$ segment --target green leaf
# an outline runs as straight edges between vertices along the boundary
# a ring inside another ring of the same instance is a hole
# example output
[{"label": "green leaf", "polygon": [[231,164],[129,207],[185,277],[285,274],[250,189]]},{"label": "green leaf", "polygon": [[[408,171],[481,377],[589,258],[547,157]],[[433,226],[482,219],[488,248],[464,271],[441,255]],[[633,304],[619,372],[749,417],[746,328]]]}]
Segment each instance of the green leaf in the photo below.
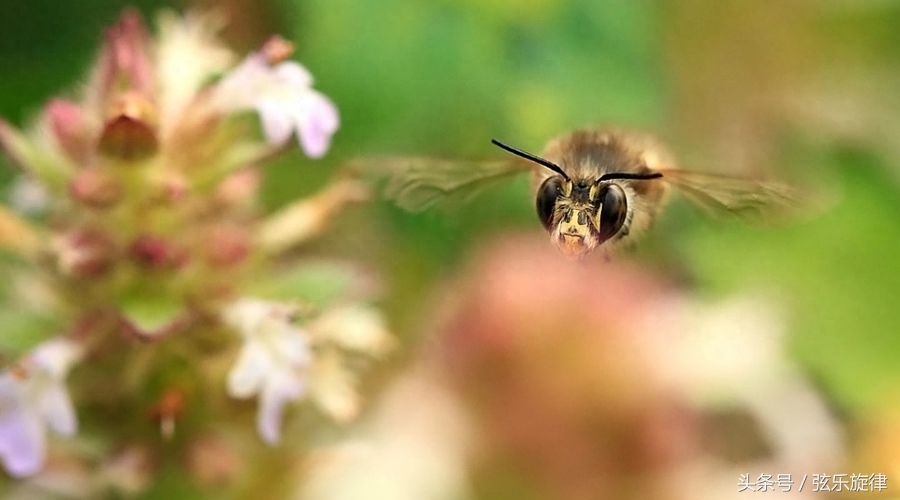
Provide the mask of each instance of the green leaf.
[{"label": "green leaf", "polygon": [[147,293],[139,290],[131,294],[126,295],[117,300],[116,304],[122,315],[140,332],[151,335],[160,331],[180,318],[186,311],[183,301],[166,293]]},{"label": "green leaf", "polygon": [[298,301],[317,307],[323,307],[351,293],[361,291],[365,280],[362,272],[356,267],[346,263],[321,261],[322,262],[310,262],[279,274],[261,284],[259,292],[263,296],[277,300]]},{"label": "green leaf", "polygon": [[0,309],[0,325],[2,325],[2,332],[0,332],[0,356],[5,361],[15,359],[31,350],[36,345],[59,333],[59,325],[49,317],[31,312],[23,311],[19,308],[4,307]]},{"label": "green leaf", "polygon": [[62,162],[55,159],[52,155],[48,154],[46,146],[42,147],[33,139],[28,137],[4,121],[0,119],[0,145],[18,165],[47,187],[56,192],[64,192],[70,173],[69,168]]}]

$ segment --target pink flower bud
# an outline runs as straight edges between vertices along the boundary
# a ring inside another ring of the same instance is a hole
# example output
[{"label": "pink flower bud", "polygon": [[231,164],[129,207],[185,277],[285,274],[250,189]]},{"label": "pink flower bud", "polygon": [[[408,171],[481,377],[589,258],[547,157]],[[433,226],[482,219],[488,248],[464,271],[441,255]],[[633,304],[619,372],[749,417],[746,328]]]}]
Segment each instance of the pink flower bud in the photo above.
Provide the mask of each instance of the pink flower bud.
[{"label": "pink flower bud", "polygon": [[153,65],[149,56],[149,39],[140,13],[133,9],[128,9],[122,15],[117,24],[108,29],[106,35],[106,43],[102,51],[97,69],[99,80],[95,82],[103,102],[119,89],[133,90],[148,95],[153,95]]},{"label": "pink flower bud", "polygon": [[514,456],[534,474],[535,483],[546,489],[548,498],[579,498],[610,497],[623,488],[620,477],[651,477],[659,470],[674,467],[696,453],[696,414],[656,370],[654,357],[644,347],[649,333],[636,326],[670,296],[666,286],[649,273],[623,263],[608,264],[598,261],[572,263],[555,254],[542,240],[512,239],[494,247],[469,272],[447,321],[439,329],[441,350],[437,353],[459,390],[467,399],[499,455]]},{"label": "pink flower bud", "polygon": [[239,264],[249,255],[251,248],[251,239],[246,230],[235,226],[229,227],[216,227],[210,231],[205,241],[207,242],[207,255],[209,260],[213,265],[225,267]]},{"label": "pink flower bud", "polygon": [[70,101],[58,98],[50,101],[44,109],[44,114],[56,140],[62,149],[71,159],[80,164],[85,163],[89,157],[91,145],[90,133],[81,107]]},{"label": "pink flower bud", "polygon": [[100,465],[98,475],[107,479],[109,489],[125,496],[138,496],[151,484],[157,465],[154,461],[154,457],[150,449],[142,445],[130,444],[123,448],[112,452]]},{"label": "pink flower bud", "polygon": [[76,200],[88,206],[95,208],[107,208],[113,206],[121,200],[123,195],[122,187],[116,178],[111,173],[95,167],[90,167],[79,172],[69,185],[69,194]]},{"label": "pink flower bud", "polygon": [[189,190],[188,181],[183,177],[176,175],[172,175],[163,180],[161,187],[161,197],[164,202],[169,203],[177,203],[186,199],[189,194]]},{"label": "pink flower bud", "polygon": [[269,64],[273,65],[286,61],[294,52],[294,44],[278,35],[274,35],[267,40],[261,48],[260,53],[265,57]]},{"label": "pink flower bud", "polygon": [[96,277],[104,274],[110,270],[116,257],[116,244],[112,237],[99,229],[84,228],[74,230],[58,238],[54,244],[57,255],[57,261],[58,267],[63,274],[78,277]]},{"label": "pink flower bud", "polygon": [[245,168],[225,178],[219,185],[216,190],[216,197],[217,201],[229,207],[247,205],[255,200],[261,183],[261,175],[259,169],[255,168]]},{"label": "pink flower bud", "polygon": [[178,247],[171,242],[155,235],[146,234],[139,237],[133,241],[129,248],[129,253],[132,258],[140,264],[148,268],[155,269],[178,268],[183,266],[189,261],[190,255],[185,249]]},{"label": "pink flower bud", "polygon": [[220,437],[212,435],[205,435],[191,443],[187,455],[187,467],[192,477],[202,485],[219,485],[226,484],[240,475],[245,465],[241,454],[232,443]]}]

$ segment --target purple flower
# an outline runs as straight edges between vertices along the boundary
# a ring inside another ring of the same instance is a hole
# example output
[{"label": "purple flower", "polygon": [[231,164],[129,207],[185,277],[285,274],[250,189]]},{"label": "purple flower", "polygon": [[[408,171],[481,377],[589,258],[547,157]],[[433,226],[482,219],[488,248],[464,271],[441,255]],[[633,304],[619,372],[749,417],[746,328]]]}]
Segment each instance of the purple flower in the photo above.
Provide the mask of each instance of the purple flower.
[{"label": "purple flower", "polygon": [[265,48],[245,58],[243,62],[220,81],[215,91],[215,104],[224,111],[237,111],[254,110],[259,114],[266,139],[271,145],[281,145],[288,141],[295,131],[302,147],[309,157],[318,158],[324,155],[329,147],[331,138],[338,128],[339,118],[335,105],[324,95],[312,89],[313,77],[299,62],[287,61],[273,64]]},{"label": "purple flower", "polygon": [[80,356],[80,348],[66,339],[52,339],[38,346],[16,368],[0,373],[0,460],[11,475],[21,477],[36,473],[43,465],[46,453],[46,430],[48,426],[59,435],[68,436],[76,433],[77,423],[73,407],[64,383],[65,377],[71,366]]}]

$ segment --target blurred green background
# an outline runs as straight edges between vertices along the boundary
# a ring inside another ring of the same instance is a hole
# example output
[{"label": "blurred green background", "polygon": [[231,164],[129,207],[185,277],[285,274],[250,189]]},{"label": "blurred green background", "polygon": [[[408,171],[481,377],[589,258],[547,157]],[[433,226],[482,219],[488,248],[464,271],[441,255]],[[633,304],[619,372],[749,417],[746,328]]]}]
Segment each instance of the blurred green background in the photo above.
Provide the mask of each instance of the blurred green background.
[{"label": "blurred green background", "polygon": [[[824,207],[812,215],[764,226],[712,221],[677,200],[634,257],[711,297],[746,291],[772,297],[790,320],[790,350],[845,412],[862,417],[895,405],[900,390],[900,133],[900,2],[802,1],[777,2],[694,0],[683,1],[417,0],[296,0],[169,3],[144,0],[133,3],[151,18],[158,7],[218,6],[234,19],[227,33],[236,48],[250,50],[276,31],[297,42],[297,58],[317,77],[317,88],[332,98],[341,110],[342,126],[326,159],[312,163],[296,151],[269,169],[265,201],[274,207],[321,188],[346,159],[362,156],[410,154],[467,159],[496,159],[504,156],[488,142],[495,137],[535,152],[550,138],[578,126],[609,123],[644,128],[664,138],[685,168],[784,178],[821,194]],[[440,279],[452,276],[476,246],[509,230],[540,232],[526,178],[490,190],[471,204],[449,213],[408,214],[382,202],[348,211],[332,234],[304,251],[362,259],[385,280],[384,304],[408,351],[427,316],[426,305]],[[106,0],[67,2],[38,0],[6,2],[0,10],[0,115],[20,125],[48,99],[79,81],[100,43],[102,30],[114,21],[125,3]],[[7,163],[0,176],[8,185],[14,169]]]}]

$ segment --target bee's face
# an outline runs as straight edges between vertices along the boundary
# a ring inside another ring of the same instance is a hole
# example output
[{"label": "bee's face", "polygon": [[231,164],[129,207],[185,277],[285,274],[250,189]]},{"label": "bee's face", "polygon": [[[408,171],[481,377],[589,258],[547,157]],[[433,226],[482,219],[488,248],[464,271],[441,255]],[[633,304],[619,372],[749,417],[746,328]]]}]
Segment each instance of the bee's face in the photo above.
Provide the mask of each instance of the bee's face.
[{"label": "bee's face", "polygon": [[551,176],[543,182],[537,192],[536,207],[539,218],[560,250],[570,258],[580,258],[619,233],[625,228],[628,211],[627,197],[623,188],[615,183],[581,179],[567,180],[560,176]]}]

